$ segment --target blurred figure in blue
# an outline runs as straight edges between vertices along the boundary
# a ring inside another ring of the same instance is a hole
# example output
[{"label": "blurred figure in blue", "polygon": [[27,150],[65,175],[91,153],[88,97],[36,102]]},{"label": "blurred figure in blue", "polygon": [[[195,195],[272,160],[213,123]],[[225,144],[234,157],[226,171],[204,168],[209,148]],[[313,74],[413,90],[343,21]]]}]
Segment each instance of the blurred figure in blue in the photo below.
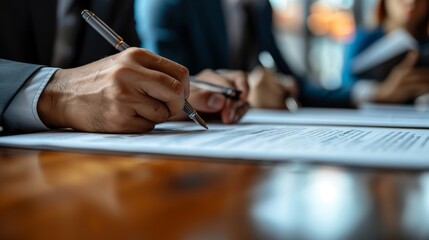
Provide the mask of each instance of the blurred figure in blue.
[{"label": "blurred figure in blue", "polygon": [[[289,96],[299,96],[299,100],[303,106],[322,107],[352,107],[350,88],[344,88],[334,91],[329,91],[315,85],[294,73],[285,60],[279,50],[273,34],[272,8],[268,0],[212,0],[208,1],[192,0],[136,0],[135,12],[138,32],[143,42],[143,46],[151,51],[187,66],[193,75],[206,68],[217,69],[238,69],[250,73],[248,79],[250,90],[248,99],[253,107],[285,109],[285,99]],[[270,54],[275,62],[278,75],[259,66],[258,58],[262,52]],[[281,79],[289,79],[289,81],[281,81]]]},{"label": "blurred figure in blue", "polygon": [[377,27],[372,29],[366,29],[362,28],[358,29],[354,41],[346,48],[345,63],[343,71],[343,79],[346,87],[351,88],[351,96],[356,105],[367,102],[390,103],[406,103],[411,101],[424,94],[429,92],[429,68],[416,66],[420,55],[414,51],[409,52],[401,62],[391,69],[389,69],[387,76],[382,79],[361,79],[353,72],[352,67],[355,59],[369,47],[376,42],[388,34],[400,29],[407,31],[418,43],[420,47],[424,46],[429,43],[428,33],[429,21],[429,0],[380,0],[377,9]]},{"label": "blurred figure in blue", "polygon": [[241,70],[248,73],[253,72],[249,77],[249,83],[251,88],[249,100],[254,96],[258,99],[251,104],[258,107],[279,108],[284,108],[284,99],[289,95],[297,95],[297,88],[292,80],[287,84],[283,84],[270,72],[258,67],[259,63],[258,57],[261,52],[269,53],[274,60],[277,70],[285,76],[290,76],[294,75],[282,56],[276,44],[272,30],[272,8],[268,0],[212,0],[208,1],[190,0],[137,0],[135,6],[138,32],[143,42],[143,47],[149,50],[187,66],[191,74],[195,74],[207,68],[222,70]]}]

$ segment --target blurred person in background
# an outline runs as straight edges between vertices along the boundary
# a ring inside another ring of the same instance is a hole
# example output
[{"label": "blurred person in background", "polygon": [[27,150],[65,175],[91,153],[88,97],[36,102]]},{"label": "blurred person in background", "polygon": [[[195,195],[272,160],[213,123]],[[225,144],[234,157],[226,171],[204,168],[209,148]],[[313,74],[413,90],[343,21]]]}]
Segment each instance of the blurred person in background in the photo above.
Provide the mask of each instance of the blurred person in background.
[{"label": "blurred person in background", "polygon": [[[285,99],[290,96],[297,97],[301,105],[307,107],[339,107],[343,108],[352,107],[349,88],[341,88],[334,91],[325,89],[298,75],[291,69],[279,50],[273,31],[272,7],[269,0],[212,0],[208,1],[192,0],[136,0],[136,21],[137,31],[143,42],[143,46],[149,50],[173,60],[188,67],[192,75],[206,68],[217,69],[224,73],[226,69],[233,70],[241,70],[248,73],[249,91],[249,102],[253,107],[279,109],[286,109]],[[269,53],[274,61],[276,69],[260,67],[260,59],[261,53]]]},{"label": "blurred person in background", "polygon": [[352,70],[353,61],[370,46],[388,34],[400,29],[404,29],[416,40],[420,47],[429,44],[428,30],[429,24],[429,0],[380,0],[376,9],[377,25],[374,29],[358,28],[354,41],[347,47],[345,57],[343,73],[344,86],[351,88],[351,97],[354,103],[357,105],[367,102],[388,103],[393,103],[397,104],[409,102],[424,94],[429,92],[429,69],[426,67],[415,66],[420,56],[416,51],[410,51],[401,62],[390,70],[386,78],[382,79],[360,79]]},{"label": "blurred person in background", "polygon": [[[136,9],[137,28],[143,43],[144,48],[171,59],[188,67],[192,75],[207,68],[216,69],[226,73],[230,70],[240,70],[249,73],[248,77],[250,88],[249,101],[253,107],[270,108],[285,108],[285,97],[298,95],[298,89],[292,77],[294,75],[278,49],[272,30],[272,8],[268,0],[220,0],[202,1],[196,0],[192,1],[182,0],[136,0]],[[261,52],[269,53],[274,60],[277,71],[283,75],[278,75],[273,69],[269,70],[259,67],[259,56]],[[290,80],[279,81],[283,77]]]}]

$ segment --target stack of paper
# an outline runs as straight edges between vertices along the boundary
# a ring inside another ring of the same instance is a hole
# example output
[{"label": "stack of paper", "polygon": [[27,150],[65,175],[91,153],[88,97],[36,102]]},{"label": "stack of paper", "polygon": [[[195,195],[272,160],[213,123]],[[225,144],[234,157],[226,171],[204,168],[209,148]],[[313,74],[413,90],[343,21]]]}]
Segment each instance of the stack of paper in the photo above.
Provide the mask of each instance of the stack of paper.
[{"label": "stack of paper", "polygon": [[[423,129],[412,129],[406,126],[406,116],[400,115],[396,118],[392,115],[385,118],[372,116],[368,118],[356,112],[350,111],[335,111],[330,114],[317,109],[307,109],[295,114],[277,111],[270,111],[252,110],[240,124],[234,125],[210,124],[210,131],[202,130],[190,122],[177,122],[158,125],[155,130],[147,134],[97,134],[68,131],[49,132],[9,136],[0,138],[0,146],[46,149],[88,150],[93,151],[136,153],[148,153],[212,158],[283,161],[313,162],[359,166],[404,167],[409,168],[429,168],[429,115],[408,116],[411,126],[418,126]],[[401,126],[397,128],[375,127],[381,126],[383,122],[390,126],[394,125]],[[337,126],[326,124],[328,123],[336,124]],[[302,122],[308,123],[303,126]],[[354,124],[361,126],[350,126]]]}]

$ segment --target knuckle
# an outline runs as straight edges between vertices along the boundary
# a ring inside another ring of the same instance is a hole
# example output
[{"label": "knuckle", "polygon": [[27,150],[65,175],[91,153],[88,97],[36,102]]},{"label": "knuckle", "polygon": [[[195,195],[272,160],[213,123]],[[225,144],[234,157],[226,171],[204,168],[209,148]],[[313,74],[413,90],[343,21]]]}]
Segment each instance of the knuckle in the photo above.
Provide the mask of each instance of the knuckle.
[{"label": "knuckle", "polygon": [[158,74],[157,77],[157,81],[158,81],[162,83],[168,82],[170,80],[168,76],[164,74]]},{"label": "knuckle", "polygon": [[132,47],[128,49],[127,50],[127,55],[128,55],[132,58],[134,59],[142,54],[145,51],[142,51],[142,49],[136,47]]},{"label": "knuckle", "polygon": [[184,93],[184,88],[183,84],[179,81],[175,80],[176,81],[172,81],[171,84],[170,88],[172,93],[173,93],[175,97],[182,97]]},{"label": "knuckle", "polygon": [[181,76],[182,78],[180,79],[183,79],[188,77],[189,75],[189,69],[181,65],[180,64],[180,68]]},{"label": "knuckle", "polygon": [[148,49],[144,48],[140,48],[141,53],[147,55],[147,54],[151,54],[151,53]]},{"label": "knuckle", "polygon": [[114,89],[113,89],[112,99],[122,102],[127,100],[130,94],[127,88],[123,86],[119,86]]},{"label": "knuckle", "polygon": [[122,82],[114,81],[113,82],[108,88],[101,90],[101,94],[105,97],[110,100],[122,102],[123,101],[125,101],[130,98],[130,91],[126,85],[121,83]]},{"label": "knuckle", "polygon": [[165,59],[163,57],[157,56],[155,59],[155,63],[159,64],[163,64]]},{"label": "knuckle", "polygon": [[119,63],[114,66],[113,66],[109,77],[112,81],[116,82],[121,79],[128,74],[129,70],[130,70],[129,67],[124,64],[120,63]]},{"label": "knuckle", "polygon": [[140,54],[142,54],[145,58],[150,59],[151,59],[150,61],[156,60],[153,62],[159,62],[163,61],[163,58],[160,56],[156,54],[145,48],[138,48]]}]

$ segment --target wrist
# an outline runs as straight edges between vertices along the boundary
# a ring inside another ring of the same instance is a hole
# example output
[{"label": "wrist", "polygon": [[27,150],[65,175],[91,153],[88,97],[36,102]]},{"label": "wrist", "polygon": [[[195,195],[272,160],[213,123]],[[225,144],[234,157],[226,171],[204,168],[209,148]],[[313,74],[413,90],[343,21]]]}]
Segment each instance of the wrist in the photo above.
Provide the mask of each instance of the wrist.
[{"label": "wrist", "polygon": [[65,115],[66,109],[65,103],[67,102],[66,97],[63,90],[67,88],[67,75],[64,70],[59,69],[59,70],[55,72],[40,95],[39,100],[37,104],[37,111],[40,119],[47,127],[52,128],[62,128],[67,127],[66,119]]}]

